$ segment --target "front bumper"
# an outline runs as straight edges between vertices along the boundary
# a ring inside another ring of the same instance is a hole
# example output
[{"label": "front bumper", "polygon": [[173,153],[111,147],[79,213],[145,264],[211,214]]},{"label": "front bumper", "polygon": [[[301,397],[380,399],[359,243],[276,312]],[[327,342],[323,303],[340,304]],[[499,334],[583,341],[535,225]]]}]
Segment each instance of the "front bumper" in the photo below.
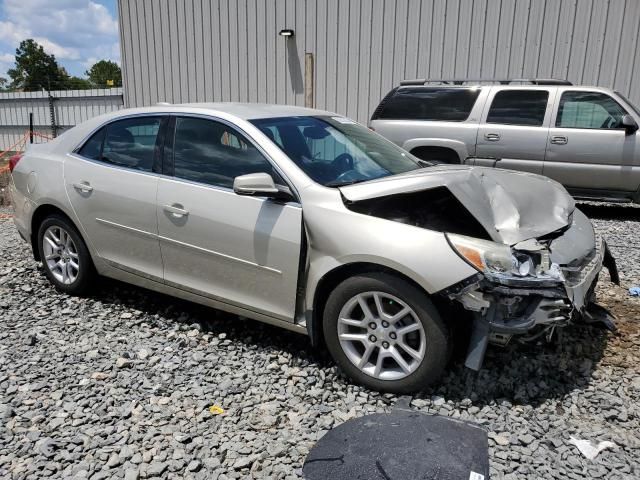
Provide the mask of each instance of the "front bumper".
[{"label": "front bumper", "polygon": [[609,270],[612,281],[618,282],[618,275],[616,265],[604,239],[596,238],[594,247],[590,253],[574,264],[560,267],[565,280],[550,284],[541,282],[539,287],[533,282],[519,285],[494,282],[479,274],[473,282],[468,282],[457,294],[449,295],[462,303],[464,307],[475,312],[470,346],[465,364],[476,371],[481,367],[487,345],[491,342],[505,345],[516,334],[522,340],[533,340],[545,334],[550,338],[556,328],[565,326],[572,322],[592,323],[601,321],[611,328],[611,316],[601,307],[595,306],[595,287],[603,265]]}]

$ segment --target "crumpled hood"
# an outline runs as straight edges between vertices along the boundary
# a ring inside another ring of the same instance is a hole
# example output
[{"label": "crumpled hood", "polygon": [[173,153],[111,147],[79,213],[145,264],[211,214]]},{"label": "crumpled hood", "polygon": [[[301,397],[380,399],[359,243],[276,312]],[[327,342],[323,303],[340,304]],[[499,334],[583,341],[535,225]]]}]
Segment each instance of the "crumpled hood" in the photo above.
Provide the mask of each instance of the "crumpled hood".
[{"label": "crumpled hood", "polygon": [[540,237],[568,226],[570,222],[570,217],[575,208],[575,203],[562,185],[546,177],[530,173],[490,168],[449,165],[441,165],[422,169],[403,174],[339,188],[342,194],[348,201],[354,202],[373,198],[419,191],[444,186],[462,203],[486,230],[494,241],[512,245],[527,239]]}]

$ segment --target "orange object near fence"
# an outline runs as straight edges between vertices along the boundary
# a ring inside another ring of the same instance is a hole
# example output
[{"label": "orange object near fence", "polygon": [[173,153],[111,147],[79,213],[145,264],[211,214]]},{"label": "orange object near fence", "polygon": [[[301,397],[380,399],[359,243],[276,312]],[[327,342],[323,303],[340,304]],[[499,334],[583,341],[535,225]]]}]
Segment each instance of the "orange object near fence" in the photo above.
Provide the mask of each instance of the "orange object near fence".
[{"label": "orange object near fence", "polygon": [[[48,141],[53,139],[53,137],[48,135],[33,131],[32,133],[28,129],[21,138],[15,143],[0,153],[0,162],[7,153],[21,152],[24,151],[28,140],[32,136],[37,137]],[[5,172],[9,170],[9,165],[4,165],[6,166],[0,167],[0,174],[4,174]]]},{"label": "orange object near fence", "polygon": [[[36,137],[43,140],[48,141],[53,139],[53,137],[37,132],[27,130],[19,139],[19,140],[5,150],[0,152],[0,163],[2,163],[7,154],[13,155],[24,152],[26,145],[30,138]],[[11,162],[10,158],[6,165],[0,166],[0,205],[5,205],[8,201],[8,197],[6,187],[11,169]],[[8,218],[12,216],[5,214],[0,214],[0,220]]]}]

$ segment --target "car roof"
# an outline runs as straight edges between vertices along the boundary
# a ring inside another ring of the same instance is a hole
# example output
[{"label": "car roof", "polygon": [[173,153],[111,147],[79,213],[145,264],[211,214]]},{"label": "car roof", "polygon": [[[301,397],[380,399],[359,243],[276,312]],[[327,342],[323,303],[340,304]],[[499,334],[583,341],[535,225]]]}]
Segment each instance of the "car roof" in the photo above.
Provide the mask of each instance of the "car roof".
[{"label": "car roof", "polygon": [[247,120],[263,118],[268,118],[298,116],[313,116],[338,115],[331,112],[297,106],[273,104],[257,103],[223,102],[204,102],[200,103],[166,104],[160,104],[146,109],[150,113],[157,110],[186,112],[190,110],[195,113],[204,110],[222,112]]}]

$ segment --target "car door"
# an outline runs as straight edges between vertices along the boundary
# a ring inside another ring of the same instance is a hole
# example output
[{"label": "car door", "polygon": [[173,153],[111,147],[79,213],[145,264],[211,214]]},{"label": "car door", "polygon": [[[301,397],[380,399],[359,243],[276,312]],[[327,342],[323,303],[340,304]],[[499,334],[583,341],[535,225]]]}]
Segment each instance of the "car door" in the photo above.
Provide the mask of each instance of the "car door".
[{"label": "car door", "polygon": [[161,162],[160,151],[164,118],[157,116],[138,116],[115,121],[103,127],[75,152],[68,155],[64,165],[65,186],[69,199],[83,230],[100,257],[112,265],[161,282],[163,269],[158,236],[156,209],[156,201],[158,178],[156,171]]},{"label": "car door", "polygon": [[[501,168],[526,171],[542,174],[552,102],[552,90],[538,87],[529,87],[520,89],[511,87],[494,87],[491,92],[477,133],[476,156],[476,165],[494,166]],[[496,163],[490,160],[492,158],[500,160]]]},{"label": "car door", "polygon": [[269,172],[279,184],[283,182],[270,162],[259,149],[240,132],[227,123],[201,117],[178,116],[174,119],[175,129],[172,143],[166,150],[166,160],[174,177],[160,178],[158,190],[158,212],[160,241],[164,264],[164,277],[167,284],[221,301],[290,322],[294,318],[302,233],[302,208],[297,202],[284,203],[266,198],[236,195],[232,188],[234,178],[246,173]]},{"label": "car door", "polygon": [[595,91],[564,89],[560,94],[550,131],[543,173],[572,189],[585,190],[596,190],[632,192],[637,190],[640,183],[640,149],[637,132],[627,132],[622,124],[622,117],[628,113],[622,105],[607,93]]}]

